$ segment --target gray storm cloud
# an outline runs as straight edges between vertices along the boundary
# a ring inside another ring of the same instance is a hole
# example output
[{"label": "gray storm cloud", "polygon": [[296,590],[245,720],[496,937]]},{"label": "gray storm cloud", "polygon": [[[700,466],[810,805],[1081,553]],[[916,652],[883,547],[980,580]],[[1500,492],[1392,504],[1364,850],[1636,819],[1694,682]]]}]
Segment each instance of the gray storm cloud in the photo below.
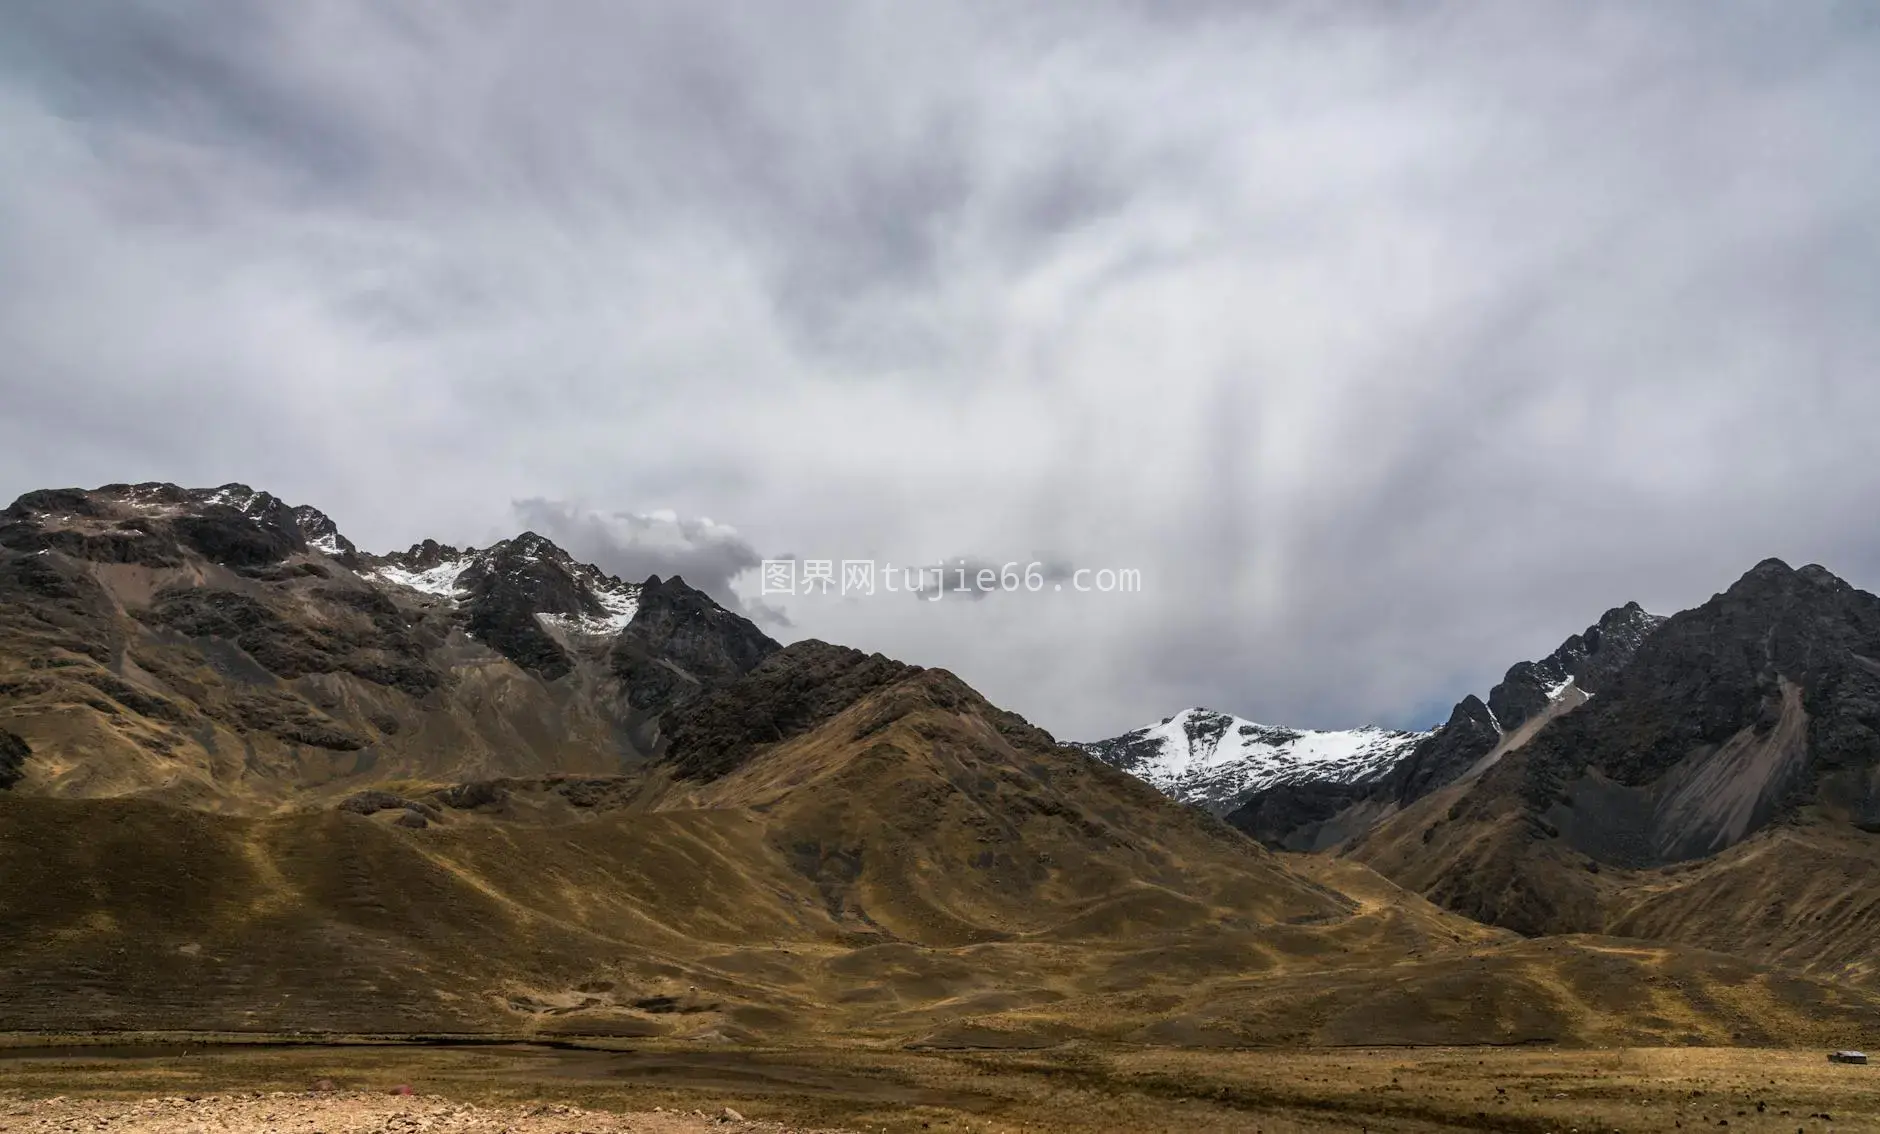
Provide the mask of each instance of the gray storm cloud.
[{"label": "gray storm cloud", "polygon": [[[956,671],[995,700],[1069,736],[1110,735],[1198,702],[1290,725],[1420,724],[1628,598],[1662,611],[1701,601],[1764,556],[1821,562],[1869,590],[1880,583],[1874,424],[1880,413],[1880,134],[1864,126],[1880,96],[1880,27],[1867,6],[1736,3],[1449,5],[829,3],[239,4],[122,4],[103,20],[72,4],[5,5],[0,31],[0,496],[60,483],[241,481],[326,509],[363,548],[401,547],[426,536],[477,545],[532,525],[620,574],[678,573],[813,635]],[[1036,547],[1067,565],[1141,570],[1142,593],[934,602],[757,594],[753,557],[1006,562]],[[705,515],[735,528],[735,540],[701,536]]]}]

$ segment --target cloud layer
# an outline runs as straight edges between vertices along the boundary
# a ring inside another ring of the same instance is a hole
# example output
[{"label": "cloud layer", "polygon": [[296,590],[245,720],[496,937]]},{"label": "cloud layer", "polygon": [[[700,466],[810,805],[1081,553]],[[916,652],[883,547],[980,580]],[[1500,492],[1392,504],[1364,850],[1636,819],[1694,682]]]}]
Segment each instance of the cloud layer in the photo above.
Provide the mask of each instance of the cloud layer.
[{"label": "cloud layer", "polygon": [[[426,536],[477,544],[531,525],[625,575],[657,568],[779,607],[796,633],[954,669],[997,700],[1068,736],[1110,735],[1196,702],[1286,724],[1419,723],[1628,598],[1662,611],[1700,601],[1763,556],[1821,562],[1870,590],[1880,582],[1880,462],[1880,136],[1863,124],[1880,100],[1880,22],[1863,5],[1242,5],[1114,3],[789,4],[130,5],[106,22],[58,5],[11,5],[0,20],[0,496],[57,483],[244,481],[328,510],[362,547],[399,547]],[[1002,593],[971,601],[757,595],[757,557],[946,562],[1140,569],[1141,594]]]}]

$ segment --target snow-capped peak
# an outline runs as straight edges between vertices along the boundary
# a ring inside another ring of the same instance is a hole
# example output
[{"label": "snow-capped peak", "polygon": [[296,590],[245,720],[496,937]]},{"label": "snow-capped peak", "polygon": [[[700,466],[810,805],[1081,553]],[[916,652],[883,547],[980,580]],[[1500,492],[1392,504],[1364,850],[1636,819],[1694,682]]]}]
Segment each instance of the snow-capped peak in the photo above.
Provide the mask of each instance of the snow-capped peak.
[{"label": "snow-capped peak", "polygon": [[1142,779],[1172,798],[1224,814],[1254,792],[1276,784],[1321,781],[1360,783],[1374,779],[1393,768],[1425,734],[1369,726],[1343,730],[1300,730],[1271,726],[1204,708],[1194,708],[1120,737],[1075,745],[1098,759]]},{"label": "snow-capped peak", "polygon": [[482,550],[426,542],[401,553],[384,556],[363,572],[367,577],[461,605],[471,600],[472,595],[503,591],[512,610],[517,606],[546,629],[566,635],[612,638],[626,628],[638,610],[641,587],[605,573],[593,565],[579,562],[550,540],[530,531]]}]

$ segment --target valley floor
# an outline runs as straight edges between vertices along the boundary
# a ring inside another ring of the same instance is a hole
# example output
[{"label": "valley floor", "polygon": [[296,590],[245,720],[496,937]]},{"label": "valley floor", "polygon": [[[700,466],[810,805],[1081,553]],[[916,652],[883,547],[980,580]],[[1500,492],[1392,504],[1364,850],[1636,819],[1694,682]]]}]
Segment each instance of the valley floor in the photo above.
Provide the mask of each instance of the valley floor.
[{"label": "valley floor", "polygon": [[[212,1042],[170,1036],[88,1046],[81,1038],[19,1037],[0,1041],[0,1130],[8,1134],[85,1129],[222,1132],[415,1130],[679,1134],[704,1129],[995,1132],[1282,1132],[1593,1131],[1651,1132],[1703,1128],[1762,1132],[1880,1130],[1880,1067],[1830,1065],[1821,1051],[1700,1048],[1468,1048],[1211,1051],[1073,1046],[1030,1052],[833,1049],[702,1050],[675,1045],[587,1046]],[[720,1118],[727,1106],[748,1121]]]}]

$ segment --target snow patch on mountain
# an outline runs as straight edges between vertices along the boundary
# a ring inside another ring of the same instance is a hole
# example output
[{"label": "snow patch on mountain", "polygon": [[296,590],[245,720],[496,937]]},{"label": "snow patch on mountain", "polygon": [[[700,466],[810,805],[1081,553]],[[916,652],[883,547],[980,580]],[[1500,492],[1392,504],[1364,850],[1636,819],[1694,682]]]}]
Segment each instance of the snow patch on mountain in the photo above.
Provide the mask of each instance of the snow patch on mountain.
[{"label": "snow patch on mountain", "polygon": [[640,586],[602,577],[593,588],[593,595],[605,612],[601,615],[537,613],[536,618],[548,627],[567,634],[611,638],[623,631],[632,620],[639,607]]},{"label": "snow patch on mountain", "polygon": [[412,569],[396,563],[385,563],[366,572],[367,577],[434,596],[452,598],[461,593],[460,579],[475,560],[468,555],[449,559],[421,569]]},{"label": "snow patch on mountain", "polygon": [[1204,708],[1194,708],[1116,738],[1073,745],[1107,764],[1136,776],[1177,801],[1199,806],[1223,815],[1253,793],[1276,784],[1324,781],[1361,784],[1385,775],[1427,734],[1369,726],[1345,730],[1298,730],[1271,726]]},{"label": "snow patch on mountain", "polygon": [[1575,678],[1569,674],[1565,679],[1546,685],[1543,690],[1549,702],[1557,701],[1565,694],[1567,690],[1575,685]]}]

